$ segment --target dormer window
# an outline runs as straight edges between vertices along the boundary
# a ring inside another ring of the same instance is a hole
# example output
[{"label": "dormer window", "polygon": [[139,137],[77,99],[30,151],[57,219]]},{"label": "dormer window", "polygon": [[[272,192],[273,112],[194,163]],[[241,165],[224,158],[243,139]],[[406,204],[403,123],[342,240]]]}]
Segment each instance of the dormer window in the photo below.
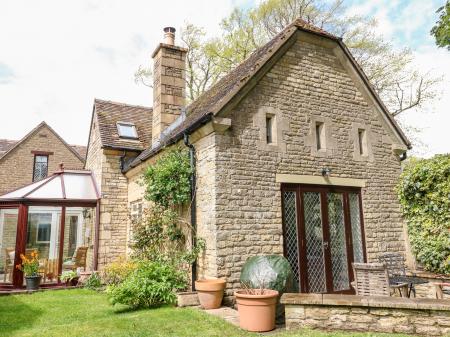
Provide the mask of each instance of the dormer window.
[{"label": "dormer window", "polygon": [[120,138],[133,139],[138,139],[138,136],[135,125],[133,123],[123,122],[117,122],[117,127],[118,133]]}]

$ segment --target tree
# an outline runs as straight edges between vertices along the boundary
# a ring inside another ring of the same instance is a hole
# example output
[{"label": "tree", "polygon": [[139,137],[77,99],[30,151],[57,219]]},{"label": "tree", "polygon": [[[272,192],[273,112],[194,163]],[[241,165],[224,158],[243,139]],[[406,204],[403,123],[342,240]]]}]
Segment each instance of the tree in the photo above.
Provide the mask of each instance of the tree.
[{"label": "tree", "polygon": [[376,21],[360,16],[348,16],[342,0],[327,1],[321,0],[265,0],[256,7],[247,9],[236,9],[221,22],[222,35],[205,41],[203,29],[188,25],[183,29],[190,38],[181,38],[189,49],[188,58],[187,86],[189,99],[194,100],[206,89],[248,57],[253,51],[267,42],[297,18],[301,18],[342,38],[370,80],[375,89],[392,114],[396,116],[409,109],[422,107],[436,97],[436,84],[441,80],[426,73],[422,73],[414,68],[412,52],[408,49],[397,49],[376,34]]},{"label": "tree", "polygon": [[435,13],[440,13],[439,19],[436,23],[436,25],[432,28],[431,33],[435,38],[437,46],[444,48],[445,46],[450,51],[450,1],[447,1],[445,5],[440,7]]}]

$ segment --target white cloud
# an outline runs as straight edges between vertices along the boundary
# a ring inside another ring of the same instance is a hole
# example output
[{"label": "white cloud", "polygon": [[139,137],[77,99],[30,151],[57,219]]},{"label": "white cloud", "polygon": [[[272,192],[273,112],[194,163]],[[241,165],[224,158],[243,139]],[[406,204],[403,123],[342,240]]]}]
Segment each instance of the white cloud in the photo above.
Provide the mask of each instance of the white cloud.
[{"label": "white cloud", "polygon": [[190,1],[177,0],[167,1],[150,1],[146,0],[114,1],[110,0],[92,1],[85,0],[71,1],[48,0],[44,1],[0,1],[0,64],[6,64],[15,77],[4,77],[0,84],[0,138],[19,139],[41,121],[45,120],[59,132],[69,143],[86,144],[92,107],[93,98],[97,97],[135,104],[152,105],[151,89],[134,84],[133,74],[140,64],[148,64],[153,50],[163,37],[162,28],[169,25],[179,28],[186,21],[206,27],[212,33],[218,32],[219,22],[239,1],[228,0],[212,3],[206,0]]},{"label": "white cloud", "polygon": [[386,40],[390,41],[398,48],[410,47],[415,58],[415,67],[423,73],[431,72],[434,76],[443,76],[443,80],[439,85],[438,90],[441,94],[440,99],[425,107],[406,112],[399,118],[402,123],[420,131],[416,136],[419,142],[412,152],[414,154],[428,157],[437,153],[450,153],[450,142],[446,128],[450,123],[450,58],[447,50],[437,48],[429,32],[436,19],[436,10],[440,5],[440,1],[402,0],[403,1],[377,0],[366,1],[362,0],[354,0],[354,4],[349,9],[349,14],[369,15],[376,18],[378,22],[377,30]]},{"label": "white cloud", "polygon": [[[8,75],[0,79],[0,138],[18,139],[44,119],[70,143],[86,144],[93,101],[94,97],[136,104],[152,105],[151,89],[134,83],[133,75],[139,64],[149,64],[152,50],[163,38],[162,27],[170,25],[178,28],[186,21],[205,27],[213,35],[219,31],[220,20],[228,14],[235,5],[249,6],[253,0],[226,0],[210,2],[205,0],[189,1],[178,0],[166,1],[132,0],[127,1],[109,0],[84,0],[72,1],[47,0],[43,1],[0,1],[0,67],[8,70]],[[352,14],[362,14],[375,16],[379,23],[379,32],[389,39],[393,38],[398,46],[418,45],[414,51],[420,68],[425,71],[434,66],[446,73],[447,82],[442,83],[443,98],[433,106],[434,113],[424,114],[414,112],[407,115],[407,124],[423,127],[421,140],[429,145],[430,153],[450,152],[450,141],[445,141],[446,126],[450,124],[449,110],[450,102],[449,84],[450,74],[450,59],[447,51],[436,49],[428,32],[435,19],[434,9],[437,0],[431,4],[427,1],[374,0],[370,1],[354,0],[350,10]]]}]

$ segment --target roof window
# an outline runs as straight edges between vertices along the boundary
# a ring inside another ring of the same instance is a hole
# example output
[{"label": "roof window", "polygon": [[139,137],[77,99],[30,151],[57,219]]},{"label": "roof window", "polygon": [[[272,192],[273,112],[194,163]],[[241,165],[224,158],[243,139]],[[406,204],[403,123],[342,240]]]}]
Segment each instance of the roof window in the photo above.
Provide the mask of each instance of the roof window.
[{"label": "roof window", "polygon": [[117,122],[117,128],[119,136],[119,137],[123,138],[132,139],[138,139],[138,136],[135,125],[133,123],[123,122]]}]

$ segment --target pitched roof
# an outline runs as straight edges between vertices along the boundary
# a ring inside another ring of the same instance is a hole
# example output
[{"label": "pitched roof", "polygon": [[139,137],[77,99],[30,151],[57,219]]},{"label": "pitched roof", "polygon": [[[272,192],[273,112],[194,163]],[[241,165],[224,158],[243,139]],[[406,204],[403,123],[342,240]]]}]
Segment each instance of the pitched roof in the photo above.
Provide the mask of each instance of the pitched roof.
[{"label": "pitched roof", "polygon": [[48,124],[43,121],[39,124],[21,139],[19,140],[5,140],[7,139],[0,140],[0,161],[4,158],[16,148],[37,132],[44,127],[48,128],[72,153],[79,159],[84,162],[85,155],[87,147],[79,145],[71,145],[67,144],[63,138],[52,128]]},{"label": "pitched roof", "polygon": [[156,148],[149,147],[144,151],[125,168],[126,171],[144,161],[161,150],[161,148],[180,139],[183,133],[199,124],[204,123],[209,118],[220,112],[229,101],[243,88],[289,39],[297,30],[308,32],[333,40],[338,43],[346,55],[350,60],[392,124],[394,128],[407,147],[410,148],[411,144],[398,125],[381,100],[365,74],[341,39],[301,19],[297,19],[284,29],[265,45],[257,49],[245,60],[200,96],[186,108],[187,117],[178,127],[174,128]]},{"label": "pitched roof", "polygon": [[5,153],[13,146],[19,141],[15,140],[0,139],[0,157],[2,157],[4,153]]},{"label": "pitched roof", "polygon": [[[101,142],[102,147],[118,149],[125,149],[141,151],[151,145],[152,119],[152,108],[148,107],[127,104],[97,99],[94,99],[94,108],[97,118]],[[117,129],[117,122],[127,122],[135,125],[138,136],[138,140],[120,138]]]},{"label": "pitched roof", "polygon": [[[7,152],[8,152],[10,148],[16,145],[19,141],[17,140],[0,139],[0,158]],[[86,154],[87,148],[86,146],[78,145],[70,145],[70,147],[76,151],[79,155],[80,157],[85,158]]]}]

